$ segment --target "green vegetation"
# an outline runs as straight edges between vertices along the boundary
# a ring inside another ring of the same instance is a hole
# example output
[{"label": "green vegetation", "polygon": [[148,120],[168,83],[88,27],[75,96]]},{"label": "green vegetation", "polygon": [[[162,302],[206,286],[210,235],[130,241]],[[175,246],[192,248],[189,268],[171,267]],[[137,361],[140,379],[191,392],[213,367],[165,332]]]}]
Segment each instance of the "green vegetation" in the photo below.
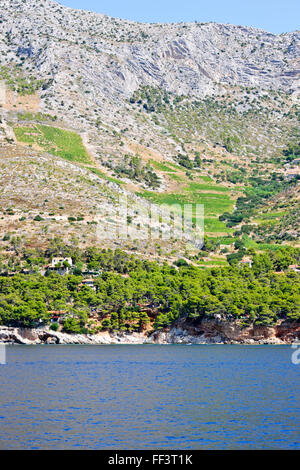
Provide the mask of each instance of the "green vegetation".
[{"label": "green vegetation", "polygon": [[175,169],[171,167],[164,163],[153,160],[150,160],[151,165],[156,169],[164,172],[171,173],[175,172]]},{"label": "green vegetation", "polygon": [[194,168],[194,164],[192,160],[190,159],[188,155],[178,154],[178,156],[176,158],[180,166],[182,166],[187,169],[189,169],[189,170]]},{"label": "green vegetation", "polygon": [[233,230],[228,228],[224,223],[220,221],[216,218],[210,218],[206,217],[204,227],[206,232],[211,233],[229,233],[233,232]]},{"label": "green vegetation", "polygon": [[37,124],[29,127],[15,127],[14,130],[17,140],[27,144],[36,144],[47,152],[51,153],[73,162],[84,163],[91,163],[90,158],[83,144],[80,136],[74,132],[44,125]]},{"label": "green vegetation", "polygon": [[184,188],[180,193],[154,193],[147,191],[140,192],[139,195],[148,199],[155,203],[160,204],[166,204],[170,205],[174,204],[178,204],[182,206],[185,204],[204,204],[205,210],[205,215],[212,215],[221,214],[225,210],[232,210],[234,202],[227,194],[201,193],[201,191],[193,193],[193,190],[188,187],[185,192]]},{"label": "green vegetation", "polygon": [[[64,311],[63,330],[69,332],[96,332],[102,330],[140,331],[146,328],[162,328],[172,323],[179,317],[184,316],[192,319],[213,318],[217,315],[227,321],[242,320],[243,324],[270,325],[280,319],[291,321],[300,321],[300,275],[294,272],[277,275],[276,271],[286,270],[290,264],[300,262],[300,249],[285,248],[265,254],[258,254],[253,250],[248,252],[254,262],[252,268],[236,266],[205,269],[186,264],[185,260],[178,260],[175,267],[142,260],[121,251],[101,250],[90,248],[84,251],[65,246],[60,249],[60,255],[71,256],[75,265],[74,273],[62,276],[52,273],[47,276],[17,274],[12,277],[5,276],[3,270],[0,279],[0,322],[5,325],[20,326],[31,326],[50,323],[52,310]],[[51,249],[45,253],[29,251],[24,253],[23,260],[31,268],[58,253]],[[95,290],[87,286],[81,286],[82,276],[79,266],[83,263],[91,270],[101,270],[102,274],[94,279]],[[89,318],[93,311],[93,321]]]},{"label": "green vegetation", "polygon": [[287,148],[283,151],[283,155],[286,157],[287,161],[292,161],[295,159],[300,157],[300,143],[294,142],[293,143],[289,142]]},{"label": "green vegetation", "polygon": [[107,175],[102,171],[97,168],[88,168],[91,172],[102,178],[106,180],[114,183],[120,185],[124,184],[124,182],[116,178],[111,177]]},{"label": "green vegetation", "polygon": [[147,186],[154,189],[160,187],[160,180],[156,173],[152,169],[150,162],[149,161],[147,165],[143,165],[141,158],[138,155],[134,156],[129,155],[125,155],[123,162],[114,167],[114,171],[117,176],[125,176],[130,179],[146,183]]},{"label": "green vegetation", "polygon": [[[223,148],[225,152],[238,155],[261,156],[265,159],[270,158],[282,158],[281,152],[278,148],[277,141],[287,145],[293,136],[294,130],[298,123],[298,107],[287,105],[288,97],[281,93],[274,91],[268,95],[262,96],[256,88],[250,88],[236,87],[234,90],[230,89],[219,96],[192,99],[187,96],[179,95],[149,86],[144,86],[134,92],[130,100],[131,105],[139,109],[139,111],[147,114],[155,124],[163,126],[177,142],[199,142],[199,135],[216,147]],[[181,153],[177,158],[179,164],[189,169],[193,168],[194,162],[188,155]],[[200,157],[200,165],[198,160],[196,165],[200,167],[204,157]]]},{"label": "green vegetation", "polygon": [[[184,204],[200,204],[204,205],[205,217],[205,231],[216,234],[221,233],[231,233],[232,229],[227,227],[225,223],[217,218],[225,211],[232,211],[234,204],[233,194],[242,188],[233,188],[217,183],[208,175],[201,175],[201,172],[195,168],[194,162],[186,156],[179,154],[177,159],[181,165],[174,164],[170,162],[156,162],[150,159],[150,163],[158,170],[168,174],[169,178],[179,183],[177,191],[171,193],[167,192],[140,191],[138,195],[148,199],[154,203],[159,204],[172,205],[179,205],[182,209]],[[185,164],[190,161],[191,165]],[[185,174],[182,172],[186,170]]]},{"label": "green vegetation", "polygon": [[251,216],[255,215],[255,211],[260,205],[265,203],[266,201],[280,192],[287,189],[296,183],[293,181],[284,181],[276,178],[272,179],[265,179],[254,177],[250,177],[249,180],[252,186],[245,188],[245,195],[237,199],[236,206],[236,210],[232,213],[226,212],[218,218],[222,221],[227,221],[227,226],[232,227],[243,222],[249,222]]},{"label": "green vegetation", "polygon": [[169,177],[175,181],[180,183],[181,182],[182,182],[186,179],[180,175],[176,174],[172,174],[174,173],[170,174],[169,173]]},{"label": "green vegetation", "polygon": [[243,240],[244,245],[247,249],[250,248],[254,248],[255,250],[259,250],[263,251],[268,250],[278,250],[282,249],[282,245],[277,244],[259,243],[252,239],[248,236],[245,233],[242,237],[242,242]]},{"label": "green vegetation", "polygon": [[263,221],[267,221],[277,219],[282,217],[288,213],[286,211],[282,211],[280,212],[271,212],[260,214],[260,218],[256,220]]},{"label": "green vegetation", "polygon": [[[218,220],[217,216],[227,210],[232,210],[234,202],[228,194],[229,189],[223,186],[217,185],[210,185],[199,183],[189,183],[188,186],[181,188],[180,192],[176,193],[156,193],[145,191],[138,193],[139,196],[146,198],[157,204],[178,205],[183,208],[184,204],[203,204],[205,213],[205,231],[212,233],[222,232],[229,233],[232,231],[223,221]],[[214,193],[207,191],[215,191]]]},{"label": "green vegetation", "polygon": [[194,183],[190,183],[188,187],[183,189],[186,189],[187,191],[191,191],[197,194],[202,191],[208,191],[225,192],[229,192],[230,190],[230,188],[223,186],[215,184],[210,184]]},{"label": "green vegetation", "polygon": [[228,195],[209,193],[201,193],[197,194],[185,193],[155,193],[144,191],[144,192],[137,193],[141,196],[151,200],[152,202],[160,204],[165,204],[169,205],[178,204],[181,206],[192,203],[203,204],[205,208],[205,215],[211,215],[220,214],[224,210],[233,208],[233,202]]},{"label": "green vegetation", "polygon": [[5,80],[6,84],[13,91],[17,91],[18,94],[22,96],[27,95],[31,95],[41,88],[47,86],[45,80],[39,80],[32,76],[30,77],[24,77],[20,71],[15,68],[11,69],[5,66],[0,66],[0,79]]},{"label": "green vegetation", "polygon": [[199,177],[205,182],[212,182],[213,180],[212,178],[206,175],[200,175]]},{"label": "green vegetation", "polygon": [[19,121],[29,121],[42,122],[53,121],[53,122],[57,120],[57,116],[53,116],[49,114],[46,114],[38,112],[39,113],[22,112],[17,115]]}]

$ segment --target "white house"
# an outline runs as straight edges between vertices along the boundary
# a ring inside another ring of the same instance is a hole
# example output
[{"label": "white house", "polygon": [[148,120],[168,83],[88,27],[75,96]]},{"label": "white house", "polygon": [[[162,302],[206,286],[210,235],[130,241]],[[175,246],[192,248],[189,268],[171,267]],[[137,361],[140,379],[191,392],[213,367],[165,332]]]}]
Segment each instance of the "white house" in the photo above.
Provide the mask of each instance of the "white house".
[{"label": "white house", "polygon": [[67,258],[59,257],[54,257],[52,260],[51,264],[44,266],[44,271],[51,271],[56,272],[61,275],[68,274],[70,268],[73,264],[72,262],[72,258],[65,257]]},{"label": "white house", "polygon": [[88,286],[95,291],[96,291],[96,286],[94,284],[94,279],[84,279],[79,286],[80,287],[84,286]]},{"label": "white house", "polygon": [[239,263],[240,266],[248,266],[250,269],[252,266],[252,259],[248,257],[243,257],[241,261]]},{"label": "white house", "polygon": [[295,272],[300,272],[300,266],[298,265],[290,265],[289,268],[289,270],[293,270]]},{"label": "white house", "polygon": [[66,257],[68,258],[58,257],[54,257],[52,260],[51,266],[53,267],[57,267],[55,266],[59,265],[63,266],[64,264],[65,263],[69,263],[67,264],[71,267],[73,265],[72,260],[72,258]]}]

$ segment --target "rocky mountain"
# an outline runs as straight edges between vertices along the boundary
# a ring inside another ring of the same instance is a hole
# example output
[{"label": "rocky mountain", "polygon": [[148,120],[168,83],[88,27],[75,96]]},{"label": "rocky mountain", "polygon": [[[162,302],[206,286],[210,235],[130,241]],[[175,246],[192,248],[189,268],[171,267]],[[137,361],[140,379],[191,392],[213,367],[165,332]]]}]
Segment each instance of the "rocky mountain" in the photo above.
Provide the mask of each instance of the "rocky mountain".
[{"label": "rocky mountain", "polygon": [[[0,16],[0,78],[2,85],[0,136],[2,148],[1,204],[4,217],[3,236],[21,229],[6,219],[13,212],[19,215],[26,210],[51,222],[54,215],[72,223],[59,231],[89,238],[90,226],[75,228],[73,218],[81,218],[83,212],[91,214],[96,203],[111,204],[110,198],[122,191],[158,203],[198,202],[206,206],[206,231],[210,237],[232,236],[234,230],[219,220],[219,216],[236,208],[236,202],[248,186],[257,184],[257,178],[285,179],[286,167],[285,148],[299,140],[300,54],[300,31],[276,35],[255,28],[212,23],[142,24],[90,12],[67,8],[52,0],[2,0]],[[9,198],[5,186],[9,173],[6,169],[21,161],[21,172],[15,173]],[[33,179],[31,172],[38,159],[39,167]],[[33,187],[37,198],[21,197],[30,193]],[[43,241],[52,230],[43,228]],[[69,204],[75,194],[77,204]],[[26,232],[32,236],[32,231],[26,224]],[[286,193],[290,188],[278,188]]]},{"label": "rocky mountain", "polygon": [[[284,92],[296,99],[300,92],[300,32],[277,35],[253,28],[212,23],[142,24],[116,19],[103,15],[64,7],[51,0],[3,0],[0,16],[0,41],[1,65],[10,68],[14,65],[18,70],[9,70],[12,75],[23,73],[41,81],[40,106],[42,110],[55,111],[77,125],[92,126],[100,117],[105,122],[110,122],[114,128],[120,127],[112,120],[117,118],[120,107],[125,105],[136,90],[142,87],[156,88],[179,95],[197,98],[227,95],[229,86],[257,88],[262,95],[265,90]],[[134,124],[132,113],[128,113],[126,124]]]},{"label": "rocky mountain", "polygon": [[[49,343],[169,342],[201,342],[288,343],[299,337],[298,279],[300,220],[299,202],[300,158],[300,32],[277,35],[253,28],[213,23],[141,24],[89,12],[66,8],[51,0],[1,0],[0,23],[0,266],[1,290],[0,321],[6,326],[0,330],[0,342]],[[34,333],[23,330],[27,326],[38,327]]]},{"label": "rocky mountain", "polygon": [[105,98],[119,101],[131,95],[140,86],[149,85],[162,88],[175,93],[200,97],[212,95],[226,85],[237,85],[284,91],[298,95],[300,91],[300,32],[277,35],[253,28],[213,23],[175,24],[142,24],[111,18],[104,15],[66,8],[51,0],[2,0],[1,17],[1,53],[8,63],[15,60],[30,59],[29,64],[40,77],[51,79],[58,90],[67,86],[66,77],[74,75],[74,91],[80,89],[78,78],[88,91],[91,86],[95,101]]}]

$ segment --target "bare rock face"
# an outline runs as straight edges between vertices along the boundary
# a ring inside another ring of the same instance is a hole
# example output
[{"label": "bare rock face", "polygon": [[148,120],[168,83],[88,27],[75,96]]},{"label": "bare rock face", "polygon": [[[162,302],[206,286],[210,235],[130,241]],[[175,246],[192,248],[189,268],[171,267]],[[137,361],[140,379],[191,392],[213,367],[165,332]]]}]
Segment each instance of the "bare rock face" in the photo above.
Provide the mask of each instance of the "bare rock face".
[{"label": "bare rock face", "polygon": [[256,326],[242,327],[239,321],[231,322],[227,322],[218,320],[188,321],[184,319],[179,319],[171,328],[154,332],[149,336],[145,333],[122,333],[118,332],[112,333],[105,331],[95,335],[69,334],[53,331],[48,328],[40,328],[34,329],[24,328],[0,327],[0,344],[10,343],[21,344],[89,344],[93,345],[118,344],[222,344],[289,344],[294,342],[300,340],[300,323],[285,322],[281,321],[273,326]]},{"label": "bare rock face", "polygon": [[[153,93],[170,93],[176,100],[181,98],[191,104],[206,101],[215,102],[234,99],[234,109],[238,112],[246,112],[253,108],[259,117],[262,110],[275,112],[269,125],[274,130],[251,140],[242,138],[238,153],[256,155],[257,150],[273,156],[273,140],[277,139],[279,146],[285,145],[285,138],[277,129],[288,132],[289,126],[281,125],[281,119],[285,120],[300,98],[300,32],[277,35],[249,27],[210,23],[143,24],[85,11],[66,8],[51,0],[1,0],[0,21],[0,79],[4,78],[18,90],[20,75],[39,84],[33,96],[14,96],[11,88],[5,92],[9,99],[3,110],[12,114],[22,108],[58,117],[67,129],[75,129],[84,139],[85,144],[95,159],[112,170],[126,154],[147,153],[149,148],[164,157],[173,158],[187,139],[175,137],[167,122],[167,116],[156,111],[151,115],[133,98],[148,89]],[[227,129],[222,119],[217,124],[200,117],[199,126],[190,126],[195,148],[201,140],[219,146],[220,136],[214,135]],[[4,138],[12,139],[5,123],[1,130]],[[234,136],[245,133],[239,125],[232,130]],[[286,102],[282,106],[276,93],[282,94]],[[250,134],[256,135],[255,123]],[[212,137],[210,127],[214,128]]]},{"label": "bare rock face", "polygon": [[21,344],[25,345],[46,344],[91,344],[95,345],[99,344],[141,344],[147,342],[147,336],[143,333],[114,333],[104,332],[94,335],[73,334],[69,334],[53,331],[48,328],[43,328],[43,327],[35,329],[0,326],[0,344]]},{"label": "bare rock face", "polygon": [[35,329],[23,328],[14,328],[2,326],[0,328],[0,343],[5,344],[5,343],[26,344],[37,344],[41,343],[37,332]]},{"label": "bare rock face", "polygon": [[300,324],[295,322],[288,322],[280,321],[274,325],[270,326],[252,325],[245,327],[238,321],[230,322],[217,319],[194,320],[180,319],[169,330],[161,332],[157,332],[153,334],[154,340],[160,343],[183,343],[204,344],[217,343],[260,344],[288,344],[300,340]]},{"label": "bare rock face", "polygon": [[300,32],[277,35],[254,28],[224,24],[205,23],[157,24],[143,24],[111,18],[105,15],[66,8],[53,1],[47,0],[2,0],[0,18],[0,43],[1,61],[9,63],[11,59],[29,59],[38,75],[51,81],[51,87],[45,91],[45,95],[58,94],[66,90],[66,85],[70,84],[70,91],[83,86],[100,100],[107,99],[117,101],[129,96],[141,85],[153,85],[181,94],[200,96],[211,95],[221,86],[228,85],[254,86],[266,89],[270,88],[298,94],[300,90]]}]

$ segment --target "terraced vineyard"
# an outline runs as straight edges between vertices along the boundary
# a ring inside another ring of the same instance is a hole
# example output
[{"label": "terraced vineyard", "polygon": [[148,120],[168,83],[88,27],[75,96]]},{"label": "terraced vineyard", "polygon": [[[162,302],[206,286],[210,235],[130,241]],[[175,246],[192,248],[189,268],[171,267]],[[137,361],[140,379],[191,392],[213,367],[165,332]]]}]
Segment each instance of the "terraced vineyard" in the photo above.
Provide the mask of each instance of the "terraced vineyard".
[{"label": "terraced vineyard", "polygon": [[239,189],[215,183],[210,177],[199,175],[199,171],[190,171],[187,177],[180,167],[173,166],[171,175],[169,172],[168,162],[156,165],[164,174],[167,173],[170,179],[175,179],[177,188],[173,191],[158,192],[148,191],[138,192],[139,196],[146,198],[157,204],[165,204],[169,206],[178,205],[183,208],[184,204],[199,204],[204,206],[205,222],[205,231],[208,236],[221,236],[225,234],[229,234],[234,231],[228,227],[217,217],[227,211],[231,212],[234,206],[235,200],[240,193]]},{"label": "terraced vineyard", "polygon": [[82,163],[91,163],[91,160],[85,148],[79,135],[71,131],[44,125],[38,124],[33,124],[29,126],[20,126],[13,128],[18,141],[33,146],[37,146],[42,150],[61,157],[70,161]]},{"label": "terraced vineyard", "polygon": [[[272,35],[260,30],[229,25],[203,24],[144,25],[66,9],[52,1],[24,0],[3,0],[0,25],[0,80],[4,81],[5,98],[1,106],[0,149],[3,155],[0,193],[3,222],[2,232],[11,238],[0,242],[6,248],[10,249],[11,239],[23,230],[45,244],[52,238],[55,217],[57,231],[69,240],[74,233],[82,245],[90,238],[95,208],[99,203],[110,208],[120,191],[144,205],[149,201],[165,205],[203,204],[205,213],[205,243],[202,250],[172,241],[152,244],[113,240],[127,250],[134,249],[143,256],[172,263],[182,256],[187,262],[207,267],[239,261],[249,250],[270,251],[280,245],[296,245],[299,238],[299,192],[297,154],[300,139],[298,78],[299,33]],[[8,170],[17,169],[9,180]],[[5,185],[13,188],[10,198]],[[295,173],[290,182],[288,171]],[[128,218],[135,224],[134,214]]]}]

